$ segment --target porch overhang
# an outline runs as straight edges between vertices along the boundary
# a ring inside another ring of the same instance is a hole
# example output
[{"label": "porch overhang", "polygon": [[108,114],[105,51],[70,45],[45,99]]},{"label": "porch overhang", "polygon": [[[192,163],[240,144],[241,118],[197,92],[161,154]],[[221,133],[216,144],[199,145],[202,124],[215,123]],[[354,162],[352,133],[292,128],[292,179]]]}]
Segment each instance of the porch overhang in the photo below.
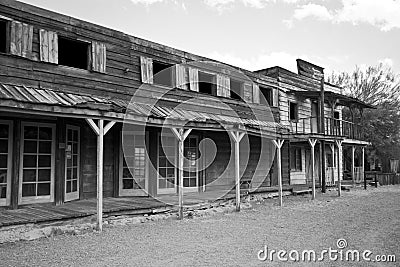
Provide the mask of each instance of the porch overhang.
[{"label": "porch overhang", "polygon": [[[325,91],[324,94],[325,100],[330,101],[336,101],[337,106],[338,105],[352,107],[363,109],[366,108],[375,109],[377,108],[372,105],[368,104],[358,99],[348,96],[329,91]],[[303,97],[315,100],[319,99],[321,95],[320,91],[304,91],[292,90],[291,93],[292,93],[296,96]]]},{"label": "porch overhang", "polygon": [[182,122],[184,122],[183,128],[218,131],[235,130],[239,130],[246,131],[250,134],[267,136],[273,138],[280,137],[289,131],[287,127],[277,122],[258,120],[251,117],[240,116],[236,117],[225,115],[175,108],[157,105],[153,107],[145,103],[130,103],[125,99],[110,98],[73,93],[63,92],[51,89],[46,89],[29,86],[8,84],[4,84],[0,83],[0,110],[3,112],[59,117],[63,117],[87,119],[98,119],[159,127],[182,127]]}]

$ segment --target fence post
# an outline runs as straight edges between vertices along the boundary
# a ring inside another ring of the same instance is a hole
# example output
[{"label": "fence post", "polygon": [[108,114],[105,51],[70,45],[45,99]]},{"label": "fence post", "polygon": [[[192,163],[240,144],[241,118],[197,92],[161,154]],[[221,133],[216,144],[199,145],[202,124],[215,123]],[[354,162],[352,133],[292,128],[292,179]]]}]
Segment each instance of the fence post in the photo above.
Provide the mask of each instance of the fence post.
[{"label": "fence post", "polygon": [[375,172],[375,186],[377,189],[377,172]]}]

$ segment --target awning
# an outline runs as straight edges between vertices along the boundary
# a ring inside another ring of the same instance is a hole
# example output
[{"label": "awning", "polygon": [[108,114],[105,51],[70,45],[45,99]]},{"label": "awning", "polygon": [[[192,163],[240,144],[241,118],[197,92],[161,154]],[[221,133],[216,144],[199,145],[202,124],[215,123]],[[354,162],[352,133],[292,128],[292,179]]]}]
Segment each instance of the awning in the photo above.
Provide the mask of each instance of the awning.
[{"label": "awning", "polygon": [[[160,105],[152,106],[145,103],[129,103],[129,101],[122,99],[80,94],[22,85],[4,84],[0,83],[0,110],[13,112],[14,111],[33,114],[40,112],[49,116],[79,117],[84,118],[101,118],[123,122],[127,118],[133,122],[160,124],[167,119],[170,121],[178,123],[184,121],[197,122],[203,125],[220,123],[234,126],[241,125],[262,131],[287,133],[289,131],[288,127],[276,122],[270,121],[257,120],[250,114],[246,115],[242,113],[237,117],[219,114],[195,111],[187,109],[175,108]],[[128,105],[130,110],[126,113]]]}]

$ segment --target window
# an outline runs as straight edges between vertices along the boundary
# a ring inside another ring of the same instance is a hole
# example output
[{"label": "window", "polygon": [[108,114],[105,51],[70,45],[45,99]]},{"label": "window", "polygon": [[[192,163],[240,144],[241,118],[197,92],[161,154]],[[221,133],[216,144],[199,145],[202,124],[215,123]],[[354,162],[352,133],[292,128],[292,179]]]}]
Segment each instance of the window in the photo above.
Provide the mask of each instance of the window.
[{"label": "window", "polygon": [[230,79],[230,97],[234,99],[241,100],[243,99],[241,97],[242,95],[243,82],[238,81]]},{"label": "window", "polygon": [[162,85],[170,87],[174,86],[173,85],[173,75],[172,71],[173,69],[171,64],[167,64],[155,61],[153,61],[153,71],[154,75],[153,80],[154,84]]},{"label": "window", "polygon": [[263,87],[260,87],[260,91],[261,91],[263,98],[262,96],[261,101],[260,99],[261,104],[272,106],[273,102],[273,94],[272,89]]},{"label": "window", "polygon": [[210,74],[198,71],[199,80],[199,84],[198,82],[199,87],[199,91],[200,93],[204,93],[216,96],[215,76],[215,75]]},{"label": "window", "polygon": [[293,171],[302,171],[302,159],[301,148],[299,147],[292,147],[290,151],[290,169]]},{"label": "window", "polygon": [[83,69],[88,69],[88,61],[89,43],[81,41],[69,39],[59,36],[58,39],[58,64]]},{"label": "window", "polygon": [[2,53],[6,53],[7,45],[7,21],[3,20],[0,20],[0,52]]},{"label": "window", "polygon": [[290,121],[297,121],[298,119],[298,104],[293,102],[290,102],[289,105],[289,117]]}]

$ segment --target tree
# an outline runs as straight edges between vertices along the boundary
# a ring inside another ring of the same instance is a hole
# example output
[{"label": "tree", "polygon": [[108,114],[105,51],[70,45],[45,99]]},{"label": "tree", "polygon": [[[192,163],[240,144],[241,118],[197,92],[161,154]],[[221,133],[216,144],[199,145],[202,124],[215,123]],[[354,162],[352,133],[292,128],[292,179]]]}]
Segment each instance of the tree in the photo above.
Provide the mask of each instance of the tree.
[{"label": "tree", "polygon": [[[372,146],[367,148],[367,158],[377,160],[383,164],[385,171],[388,171],[389,159],[400,159],[400,76],[395,74],[391,68],[382,64],[375,66],[370,66],[364,70],[358,67],[351,73],[341,72],[343,73],[333,73],[328,78],[328,82],[338,85],[344,89],[345,94],[363,101],[376,107],[376,109],[366,109],[363,113],[363,130],[367,141],[371,142]],[[344,117],[349,120],[350,113],[348,110],[344,112]]]}]

